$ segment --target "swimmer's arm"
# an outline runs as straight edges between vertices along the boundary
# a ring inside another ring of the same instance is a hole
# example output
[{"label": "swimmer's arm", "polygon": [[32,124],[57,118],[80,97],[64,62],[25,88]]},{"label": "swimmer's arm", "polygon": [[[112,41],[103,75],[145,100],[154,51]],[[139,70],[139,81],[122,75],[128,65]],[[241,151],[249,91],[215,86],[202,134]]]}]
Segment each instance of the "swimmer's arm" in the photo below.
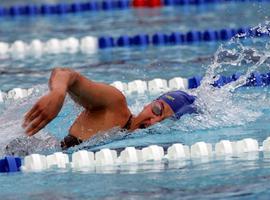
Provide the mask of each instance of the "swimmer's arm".
[{"label": "swimmer's arm", "polygon": [[87,109],[92,109],[105,107],[109,107],[114,103],[125,99],[121,92],[115,88],[109,85],[102,83],[95,82],[88,79],[79,73],[71,69],[67,68],[55,68],[52,73],[49,83],[50,90],[57,93],[61,96],[65,97],[68,92],[74,101],[75,101]]},{"label": "swimmer's arm", "polygon": [[87,109],[101,109],[105,108],[114,107],[116,102],[121,104],[121,103],[125,103],[125,99],[121,92],[115,88],[106,84],[98,83],[89,80],[83,76],[71,69],[65,68],[55,68],[53,71],[49,82],[50,92],[39,100],[25,116],[23,127],[25,127],[27,135],[33,135],[44,127],[57,116],[61,109],[64,102],[65,97],[68,92],[75,101]]},{"label": "swimmer's arm", "polygon": [[120,91],[113,87],[109,85],[102,83],[95,82],[88,79],[79,73],[71,69],[67,68],[55,68],[52,73],[49,84],[51,91],[55,91],[61,95],[65,96],[68,92],[73,100],[82,106],[87,109],[106,108],[118,101],[125,100],[123,95]]}]

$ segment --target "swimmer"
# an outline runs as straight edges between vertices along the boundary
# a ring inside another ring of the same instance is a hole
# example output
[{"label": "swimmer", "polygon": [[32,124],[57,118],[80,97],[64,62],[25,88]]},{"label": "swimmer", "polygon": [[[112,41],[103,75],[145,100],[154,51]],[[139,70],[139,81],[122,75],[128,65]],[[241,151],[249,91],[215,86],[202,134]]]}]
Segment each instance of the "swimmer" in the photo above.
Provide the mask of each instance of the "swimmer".
[{"label": "swimmer", "polygon": [[112,86],[102,83],[95,82],[88,79],[72,69],[64,68],[54,68],[49,81],[49,93],[41,97],[31,109],[25,114],[23,125],[28,136],[32,136],[42,129],[58,115],[63,105],[66,95],[69,94],[74,101],[84,108],[70,128],[69,133],[61,142],[62,149],[66,149],[73,146],[77,145],[90,138],[99,132],[104,132],[116,127],[120,127],[125,130],[129,131],[133,131],[140,128],[146,128],[159,122],[167,118],[178,119],[183,115],[189,113],[194,113],[195,109],[193,104],[195,97],[179,90],[166,93],[162,95],[144,107],[142,111],[137,116],[133,116],[127,105],[126,98],[119,90]]}]

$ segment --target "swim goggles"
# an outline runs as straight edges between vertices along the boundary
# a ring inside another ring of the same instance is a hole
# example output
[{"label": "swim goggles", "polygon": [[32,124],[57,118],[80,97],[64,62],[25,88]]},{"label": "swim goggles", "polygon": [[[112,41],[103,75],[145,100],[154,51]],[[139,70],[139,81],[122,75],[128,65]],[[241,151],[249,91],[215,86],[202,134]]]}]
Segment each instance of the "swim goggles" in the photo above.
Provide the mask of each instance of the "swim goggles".
[{"label": "swim goggles", "polygon": [[156,116],[161,116],[163,113],[164,109],[164,105],[161,101],[157,100],[153,101],[151,105],[152,107],[152,113]]}]

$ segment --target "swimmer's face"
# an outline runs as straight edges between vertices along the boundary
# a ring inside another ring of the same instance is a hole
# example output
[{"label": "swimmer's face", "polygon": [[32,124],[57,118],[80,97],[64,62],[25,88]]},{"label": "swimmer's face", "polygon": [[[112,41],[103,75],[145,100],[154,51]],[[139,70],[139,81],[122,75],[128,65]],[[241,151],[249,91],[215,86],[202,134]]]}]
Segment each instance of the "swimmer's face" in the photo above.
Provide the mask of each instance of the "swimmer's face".
[{"label": "swimmer's face", "polygon": [[145,106],[141,113],[139,115],[140,119],[141,117],[141,122],[139,126],[141,128],[146,128],[155,124],[173,115],[173,111],[171,109],[164,101],[160,100],[156,100]]}]

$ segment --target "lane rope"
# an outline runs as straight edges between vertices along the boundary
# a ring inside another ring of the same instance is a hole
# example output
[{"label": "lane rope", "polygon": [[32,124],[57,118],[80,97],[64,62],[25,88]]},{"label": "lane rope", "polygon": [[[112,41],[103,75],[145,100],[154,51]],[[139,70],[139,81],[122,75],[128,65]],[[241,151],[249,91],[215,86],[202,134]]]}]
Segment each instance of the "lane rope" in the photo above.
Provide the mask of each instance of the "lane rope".
[{"label": "lane rope", "polygon": [[83,150],[75,151],[71,156],[71,162],[68,154],[61,152],[56,152],[47,156],[39,154],[32,154],[22,158],[11,156],[7,156],[0,160],[0,173],[19,172],[19,171],[28,172],[39,172],[54,169],[72,169],[76,171],[85,171],[102,170],[102,167],[111,166],[121,166],[147,163],[151,162],[182,161],[193,159],[205,159],[217,158],[226,159],[226,156],[237,157],[241,156],[241,159],[250,159],[250,153],[254,153],[263,151],[266,155],[270,153],[270,137],[269,137],[263,141],[262,146],[259,146],[258,141],[251,138],[247,138],[237,141],[222,140],[215,144],[214,149],[212,144],[201,141],[189,146],[179,143],[172,144],[165,152],[163,147],[156,145],[151,145],[138,150],[134,147],[127,147],[117,155],[117,150],[112,150],[107,148],[94,152]]},{"label": "lane rope", "polygon": [[[258,27],[253,29],[241,27],[237,29],[231,28],[216,30],[211,29],[198,31],[189,31],[185,33],[177,32],[173,32],[168,34],[164,33],[144,34],[138,34],[133,36],[123,35],[118,37],[106,36],[95,37],[93,36],[87,36],[80,39],[73,37],[61,40],[56,38],[52,38],[46,41],[35,39],[28,43],[18,40],[10,44],[5,42],[0,42],[0,57],[10,55],[15,58],[23,58],[26,56],[33,56],[38,57],[44,54],[58,54],[65,53],[74,54],[79,52],[87,54],[96,53],[99,49],[116,48],[144,47],[151,46],[187,45],[202,42],[211,42],[226,41],[236,36],[239,38],[250,37],[269,37],[268,33],[262,33]],[[270,28],[266,29],[270,32]]]},{"label": "lane rope", "polygon": [[[135,80],[127,83],[119,81],[112,82],[110,85],[114,86],[122,92],[127,95],[148,93],[153,94],[157,94],[163,92],[180,89],[183,90],[193,89],[199,87],[201,83],[202,77],[200,76],[196,76],[188,78],[176,77],[169,80],[158,78],[151,80],[147,81],[139,80]],[[0,103],[6,101],[11,100],[15,100],[28,97],[38,90],[33,88],[27,89],[18,88],[14,88],[6,92],[0,91]],[[270,72],[266,73],[253,72],[247,79],[244,87],[262,87],[270,85]],[[225,76],[221,75],[211,86],[217,87],[221,87],[229,83],[237,80],[241,75],[240,73],[236,73],[229,76]]]},{"label": "lane rope", "polygon": [[[4,17],[9,16],[13,17],[22,16],[31,16],[31,17],[39,15],[39,16],[58,15],[62,15],[70,13],[89,12],[107,11],[128,9],[131,8],[141,8],[145,7],[150,8],[155,8],[165,6],[183,6],[196,5],[198,6],[206,4],[217,4],[229,2],[240,2],[237,0],[131,0],[103,0],[101,1],[97,1],[77,2],[69,3],[47,4],[37,5],[33,4],[25,5],[15,5],[8,7],[0,7],[0,17]],[[269,2],[269,0],[250,0],[246,2]],[[242,0],[243,3],[246,0]]]}]

